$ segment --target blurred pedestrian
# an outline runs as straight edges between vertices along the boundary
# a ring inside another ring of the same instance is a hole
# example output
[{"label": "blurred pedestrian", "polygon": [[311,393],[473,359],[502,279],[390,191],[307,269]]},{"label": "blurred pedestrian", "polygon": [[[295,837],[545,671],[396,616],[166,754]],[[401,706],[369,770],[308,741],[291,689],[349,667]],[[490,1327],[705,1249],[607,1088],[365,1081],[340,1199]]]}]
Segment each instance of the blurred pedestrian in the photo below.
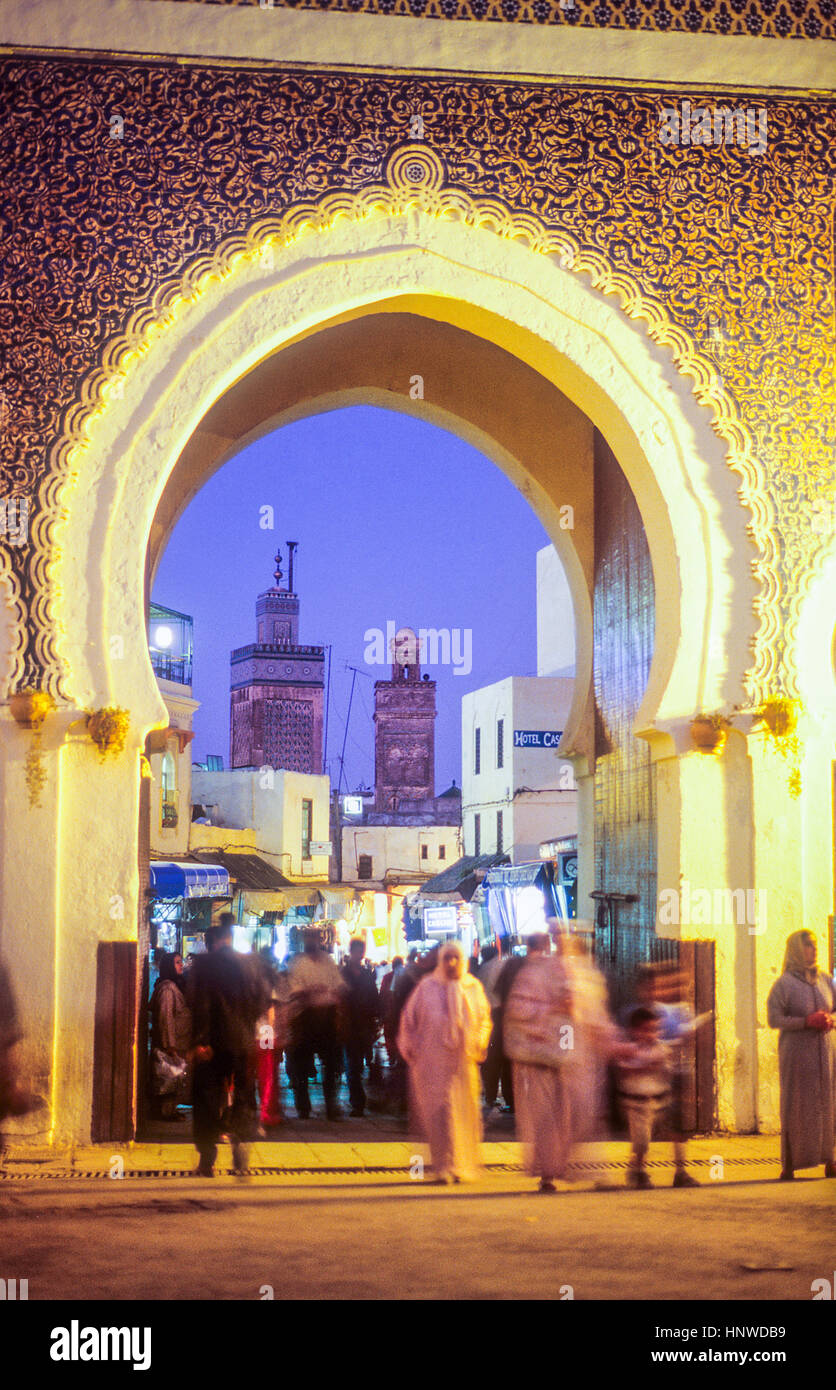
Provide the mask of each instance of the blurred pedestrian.
[{"label": "blurred pedestrian", "polygon": [[648,1010],[658,1023],[659,1042],[669,1045],[668,1061],[669,1065],[670,1097],[666,1112],[657,1119],[657,1129],[664,1124],[664,1136],[673,1143],[675,1166],[673,1187],[697,1187],[700,1182],[687,1170],[684,1107],[686,1083],[685,1045],[694,1032],[712,1019],[714,1013],[708,1012],[696,1018],[689,1004],[682,999],[683,974],[675,964],[645,963],[639,969],[634,1000],[619,1012],[619,1023],[629,1031],[631,1019],[638,1008]]},{"label": "blurred pedestrian", "polygon": [[430,1147],[431,1161],[437,1182],[473,1181],[479,1172],[482,1129],[478,1065],[484,1060],[490,1034],[490,1011],[481,983],[465,969],[465,955],[459,942],[448,942],[439,949],[437,968],[419,983],[409,997],[400,1020],[398,1048],[409,1067],[416,1118]]},{"label": "blurred pedestrian", "polygon": [[834,1129],[836,1125],[836,1034],[834,1030],[836,1001],[832,979],[817,967],[817,942],[812,932],[802,929],[788,936],[781,976],[774,982],[767,1000],[768,1025],[779,1030],[779,1055],[782,1181],[794,1179],[795,1170],[825,1165],[825,1177],[836,1178],[836,1157],[834,1153]]},{"label": "blurred pedestrian", "polygon": [[337,1089],[341,1066],[341,1051],[338,1027],[338,1009],[345,993],[345,985],[339,969],[331,956],[321,947],[318,930],[310,929],[304,933],[304,950],[292,958],[288,972],[290,985],[289,1002],[290,1039],[288,1051],[289,1072],[297,1115],[303,1119],[311,1117],[311,1105],[308,1083],[315,1057],[319,1056],[323,1077],[323,1089],[327,1118],[335,1122],[342,1117],[337,1102]]},{"label": "blurred pedestrian", "polygon": [[189,1072],[188,1058],[192,1045],[192,1015],[186,999],[182,957],[177,953],[161,951],[158,958],[159,974],[150,1000],[153,1092],[159,1103],[160,1113],[164,1119],[175,1119],[179,1100],[188,1100]]},{"label": "blurred pedestrian", "polygon": [[395,982],[404,968],[404,962],[402,956],[396,956],[392,962],[392,967],[382,978],[379,992],[380,1010],[383,1026],[384,1039],[388,1061],[390,1066],[394,1065],[396,1049],[396,1031],[392,1031],[392,989]]},{"label": "blurred pedestrian", "polygon": [[423,954],[416,949],[411,950],[405,967],[392,985],[389,1025],[393,1039],[393,1067],[389,1082],[389,1104],[396,1114],[403,1116],[407,1112],[408,1071],[406,1063],[399,1051],[397,1041],[401,1017],[408,999],[423,977],[435,969],[438,963],[438,945]]},{"label": "blurred pedestrian", "polygon": [[482,1068],[485,1104],[490,1109],[497,1104],[500,1086],[506,1108],[510,1113],[514,1111],[512,1072],[512,1064],[504,1049],[502,1024],[504,1000],[497,991],[498,981],[511,953],[511,939],[503,936],[498,947],[494,945],[486,948],[478,975],[486,994],[491,1011],[492,1029],[487,1056]]},{"label": "blurred pedestrian", "polygon": [[503,1020],[504,1046],[513,1063],[513,1082],[518,1131],[524,1147],[528,1171],[540,1178],[540,1191],[553,1193],[555,1179],[564,1177],[574,1139],[573,1090],[567,1075],[573,1041],[570,984],[559,957],[551,955],[551,942],[547,932],[532,934],[528,939],[526,957],[512,974]]},{"label": "blurred pedestrian", "polygon": [[[583,935],[568,931],[563,923],[552,934],[567,979],[571,1001],[573,1037],[572,1056],[573,1065],[566,1074],[575,1088],[573,1107],[574,1145],[602,1138],[607,1104],[607,1067],[612,1057],[617,1054],[623,1036],[609,1013],[607,984],[603,974],[593,963],[590,946]],[[573,1156],[573,1166],[578,1167],[579,1161],[577,1153]]]},{"label": "blurred pedestrian", "polygon": [[380,1003],[374,976],[364,967],[365,945],[363,939],[355,938],[350,941],[348,958],[342,968],[345,991],[342,1003],[343,1030],[351,1111],[352,1117],[363,1117],[367,1096],[363,1086],[363,1063],[372,1054],[379,1027]]},{"label": "blurred pedestrian", "polygon": [[[0,958],[0,1123],[8,1117],[21,1117],[40,1107],[44,1103],[41,1099],[30,1094],[20,1081],[17,1047],[23,1036],[16,999],[8,969]],[[0,1154],[5,1150],[3,1136],[0,1132]]]},{"label": "blurred pedestrian", "polygon": [[253,1130],[251,1057],[257,1022],[266,1009],[267,996],[262,975],[253,958],[232,950],[232,913],[223,913],[219,925],[206,931],[208,952],[196,957],[187,982],[187,999],[192,1011],[194,1075],[193,1082],[193,1113],[194,1141],[199,1154],[198,1176],[213,1176],[218,1143],[225,1125],[232,1145],[234,1171],[244,1173],[247,1165],[247,1145]]},{"label": "blurred pedestrian", "polygon": [[631,1158],[627,1176],[628,1185],[642,1190],[654,1186],[646,1168],[646,1159],[657,1118],[667,1112],[671,1102],[673,1061],[671,1044],[661,1041],[662,1024],[660,1018],[650,1008],[638,1007],[630,1015],[628,1031],[629,1045],[621,1051],[617,1063],[618,1093],[628,1126],[631,1146]]},{"label": "blurred pedestrian", "polygon": [[281,1125],[284,1118],[280,1102],[279,1065],[287,1039],[287,1020],[289,985],[286,974],[278,970],[272,951],[267,946],[259,954],[258,958],[264,977],[267,1005],[264,1013],[256,1023],[255,1067],[258,1086],[259,1120],[262,1131],[274,1129]]}]

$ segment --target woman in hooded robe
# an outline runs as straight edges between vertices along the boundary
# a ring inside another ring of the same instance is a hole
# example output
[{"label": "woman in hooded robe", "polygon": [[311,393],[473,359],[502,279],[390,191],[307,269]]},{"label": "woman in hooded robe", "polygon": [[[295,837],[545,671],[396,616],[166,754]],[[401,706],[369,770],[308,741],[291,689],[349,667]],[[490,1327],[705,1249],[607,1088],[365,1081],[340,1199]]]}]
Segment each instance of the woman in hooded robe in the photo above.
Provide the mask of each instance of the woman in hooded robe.
[{"label": "woman in hooded robe", "polygon": [[[178,953],[162,952],[159,957],[159,976],[150,1000],[152,1024],[151,1039],[154,1064],[154,1093],[159,1100],[162,1117],[166,1119],[176,1119],[178,1098],[187,1096],[187,1057],[191,1047],[192,1020],[190,1008],[185,999],[182,958]],[[183,1074],[175,1083],[159,1069],[165,1058],[184,1070]]]},{"label": "woman in hooded robe", "polygon": [[419,1126],[430,1147],[431,1161],[438,1182],[474,1181],[479,1172],[482,1131],[479,1066],[485,1058],[491,1030],[491,1015],[485,992],[479,980],[467,972],[464,953],[459,942],[448,942],[441,948],[437,967],[411,993],[401,1017],[396,1047],[409,1066],[414,1107]]},{"label": "woman in hooded robe", "polygon": [[792,933],[787,940],[782,973],[772,987],[767,1002],[768,1026],[779,1029],[779,1055],[782,1180],[793,1179],[795,1170],[825,1164],[825,1177],[836,1177],[834,1154],[834,1129],[836,1125],[836,1038],[834,1014],[836,995],[831,979],[816,967],[816,939],[810,931],[802,930]]}]

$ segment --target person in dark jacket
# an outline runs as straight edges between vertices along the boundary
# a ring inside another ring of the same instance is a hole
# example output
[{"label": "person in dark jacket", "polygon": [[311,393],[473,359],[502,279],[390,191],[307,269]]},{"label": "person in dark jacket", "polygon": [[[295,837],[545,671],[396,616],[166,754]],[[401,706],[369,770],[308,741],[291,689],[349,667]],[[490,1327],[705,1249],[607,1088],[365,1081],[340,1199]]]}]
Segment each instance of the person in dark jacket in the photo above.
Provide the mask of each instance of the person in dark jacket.
[{"label": "person in dark jacket", "polygon": [[244,1173],[247,1165],[247,1145],[253,1126],[249,1066],[257,1022],[269,1003],[262,973],[257,969],[253,958],[232,951],[232,914],[223,914],[219,927],[206,931],[208,952],[195,958],[188,980],[187,997],[191,1009],[194,1050],[193,1113],[194,1142],[199,1154],[198,1176],[213,1176],[218,1141],[223,1130],[227,1099],[232,1094],[226,1124],[232,1146],[234,1171]]},{"label": "person in dark jacket", "polygon": [[504,1053],[502,1022],[504,1005],[510,991],[510,984],[501,1001],[497,991],[498,982],[511,960],[511,938],[502,937],[499,948],[488,947],[478,976],[485,990],[491,1010],[492,1031],[486,1059],[482,1066],[482,1074],[486,1105],[491,1109],[497,1102],[500,1084],[506,1109],[514,1112],[512,1068],[510,1059]]},{"label": "person in dark jacket", "polygon": [[346,989],[343,1001],[344,1037],[351,1116],[361,1117],[365,1111],[366,1097],[362,1079],[364,1059],[372,1053],[379,1026],[380,1010],[379,995],[374,977],[364,965],[365,945],[361,939],[353,939],[349,945],[349,955],[341,970]]},{"label": "person in dark jacket", "polygon": [[[409,997],[424,976],[434,970],[438,962],[438,945],[422,955],[417,952],[411,952],[406,967],[400,972],[391,989],[389,1024],[393,1037],[397,1038],[401,1015]],[[389,1084],[391,1103],[397,1113],[404,1115],[407,1109],[408,1073],[406,1064],[395,1045],[394,1052],[394,1062]]]},{"label": "person in dark jacket", "polygon": [[150,1000],[152,1026],[151,1033],[153,1090],[163,1119],[175,1119],[180,1095],[188,1097],[188,1075],[175,1085],[168,1083],[160,1069],[160,1053],[178,1065],[186,1062],[191,1048],[191,1014],[185,999],[185,983],[182,958],[178,953],[162,951],[158,957],[159,976]]},{"label": "person in dark jacket", "polygon": [[380,1007],[385,1043],[389,1065],[393,1065],[396,1059],[396,1041],[391,1029],[392,999],[392,992],[394,985],[404,968],[403,957],[397,956],[392,960],[392,968],[383,977],[379,990]]}]

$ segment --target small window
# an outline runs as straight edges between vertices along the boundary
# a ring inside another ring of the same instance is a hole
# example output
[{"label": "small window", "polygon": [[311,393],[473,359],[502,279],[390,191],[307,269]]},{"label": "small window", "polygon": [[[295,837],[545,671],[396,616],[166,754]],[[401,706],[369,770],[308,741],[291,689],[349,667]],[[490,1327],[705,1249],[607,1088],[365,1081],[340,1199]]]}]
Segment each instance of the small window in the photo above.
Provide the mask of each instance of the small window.
[{"label": "small window", "polygon": [[474,854],[478,857],[481,853],[481,814],[474,814]]},{"label": "small window", "polygon": [[496,814],[496,847],[497,853],[503,852],[503,812],[499,810]]},{"label": "small window", "polygon": [[446,860],[446,848],[443,844],[439,846],[438,856],[439,860]]},{"label": "small window", "polygon": [[177,804],[176,769],[175,759],[170,752],[166,752],[162,758],[161,779],[161,828],[176,828],[178,823]]},{"label": "small window", "polygon": [[504,765],[504,720],[501,719],[497,721],[496,732],[496,763],[497,769],[502,769]]},{"label": "small window", "polygon": [[422,843],[421,848],[421,860],[427,860],[428,856],[429,847],[427,843]]},{"label": "small window", "polygon": [[372,856],[363,854],[358,856],[358,879],[363,880],[371,880],[373,875],[372,872],[373,865]]},{"label": "small window", "polygon": [[311,856],[310,848],[312,836],[313,801],[308,799],[302,799],[302,827],[301,831],[302,851],[302,858],[308,860]]},{"label": "small window", "polygon": [[476,727],[475,732],[474,757],[474,775],[480,774],[481,768],[481,729]]}]

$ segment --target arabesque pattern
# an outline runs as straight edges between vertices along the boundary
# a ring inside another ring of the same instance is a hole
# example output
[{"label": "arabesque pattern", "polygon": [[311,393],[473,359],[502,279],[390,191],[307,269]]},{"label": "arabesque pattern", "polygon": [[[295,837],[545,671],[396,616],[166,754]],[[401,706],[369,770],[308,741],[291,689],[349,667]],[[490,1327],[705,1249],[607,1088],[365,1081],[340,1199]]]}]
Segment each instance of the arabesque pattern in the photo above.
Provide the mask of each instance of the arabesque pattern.
[{"label": "arabesque pattern", "polygon": [[[713,406],[757,541],[760,624],[749,693],[794,684],[781,662],[813,551],[823,543],[811,528],[816,497],[834,496],[833,260],[834,104],[824,100],[763,99],[769,137],[761,154],[753,151],[754,119],[742,143],[680,146],[660,142],[664,108],[690,98],[522,82],[208,68],[142,63],[6,58],[0,65],[0,166],[6,169],[0,322],[7,347],[0,384],[6,414],[2,490],[33,498],[29,545],[4,547],[13,586],[29,625],[15,673],[16,686],[45,683],[60,693],[60,662],[50,610],[50,570],[63,491],[117,362],[178,299],[199,294],[202,274],[233,271],[236,255],[255,254],[273,236],[287,243],[304,224],[327,226],[336,216],[420,206],[522,238],[615,296],[691,378],[697,398]],[[703,94],[690,102],[719,108]]]},{"label": "arabesque pattern", "polygon": [[454,20],[561,25],[633,31],[704,33],[737,36],[806,39],[836,39],[836,0],[183,0],[179,2],[235,5],[259,5],[263,9],[281,8],[329,10]]}]

